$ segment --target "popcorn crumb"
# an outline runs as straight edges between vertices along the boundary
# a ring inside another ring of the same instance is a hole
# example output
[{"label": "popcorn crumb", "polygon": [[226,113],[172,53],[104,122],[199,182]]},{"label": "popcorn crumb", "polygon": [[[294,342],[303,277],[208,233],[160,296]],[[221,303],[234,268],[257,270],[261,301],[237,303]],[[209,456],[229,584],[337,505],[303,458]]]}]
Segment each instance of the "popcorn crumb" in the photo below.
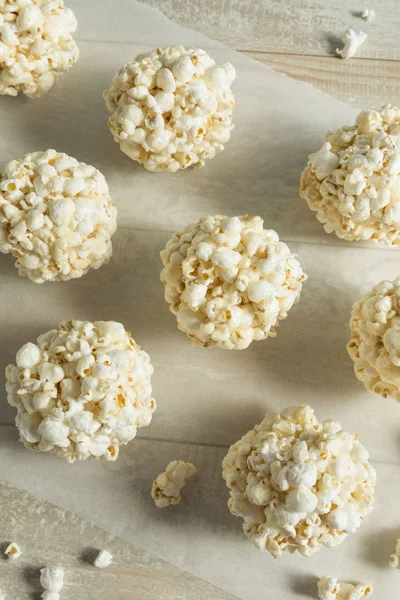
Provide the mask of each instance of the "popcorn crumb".
[{"label": "popcorn crumb", "polygon": [[333,132],[328,132],[325,137],[325,142],[319,150],[309,156],[308,164],[301,176],[300,187],[300,196],[307,201],[309,208],[316,212],[316,217],[323,225],[327,233],[334,233],[341,239],[348,241],[366,241],[377,242],[390,246],[400,246],[400,109],[387,104],[379,110],[363,110],[357,117],[354,125],[345,126]]},{"label": "popcorn crumb", "polygon": [[5,553],[9,559],[14,560],[15,560],[19,559],[22,553],[20,548],[17,543],[12,543],[6,548]]},{"label": "popcorn crumb", "polygon": [[308,557],[323,547],[336,547],[351,533],[357,530],[366,516],[373,510],[376,474],[368,459],[368,453],[358,440],[358,436],[343,431],[338,421],[326,420],[320,424],[309,404],[286,408],[281,414],[267,413],[262,422],[231,446],[222,463],[223,476],[230,491],[228,506],[233,515],[243,518],[243,532],[259,549],[269,551],[275,559],[284,554],[297,552]]},{"label": "popcorn crumb", "polygon": [[206,347],[214,346],[229,350],[241,350],[247,348],[253,340],[261,340],[276,336],[276,328],[280,321],[287,317],[288,312],[299,299],[303,283],[307,278],[299,263],[286,244],[280,241],[277,233],[271,229],[264,229],[262,217],[241,216],[232,218],[218,215],[204,217],[173,236],[160,254],[164,267],[161,273],[161,279],[165,287],[165,299],[169,303],[171,312],[176,316],[179,329],[187,334],[194,344]]},{"label": "popcorn crumb", "polygon": [[397,541],[395,550],[395,554],[390,555],[390,562],[389,564],[391,568],[396,568],[400,569],[400,537]]},{"label": "popcorn crumb", "polygon": [[168,48],[160,48],[140,55],[122,67],[114,78],[111,88],[104,92],[104,99],[111,115],[108,122],[111,133],[123,152],[149,170],[173,172],[193,166],[198,167],[204,166],[206,159],[210,159],[223,150],[231,135],[234,97],[230,87],[236,76],[235,68],[228,62],[219,65],[203,50],[176,45]]},{"label": "popcorn crumb", "polygon": [[160,474],[153,483],[151,495],[154,500],[157,507],[162,508],[172,505],[180,505],[182,498],[181,491],[185,485],[187,479],[193,476],[198,471],[193,464],[182,461],[173,461],[168,464],[165,472]]},{"label": "popcorn crumb", "polygon": [[[60,567],[46,567],[41,569],[40,574],[40,582],[42,586],[46,591],[54,593],[58,593],[62,589],[64,585],[64,569]],[[50,599],[47,597],[48,600]]]},{"label": "popcorn crumb", "polygon": [[362,18],[368,22],[372,21],[375,17],[375,12],[374,10],[369,8],[365,8],[362,13],[361,16]]},{"label": "popcorn crumb", "polygon": [[9,404],[17,408],[16,425],[19,430],[21,440],[28,449],[47,452],[72,462],[79,461],[92,457],[115,461],[118,457],[120,447],[135,438],[138,429],[150,424],[156,404],[152,396],[151,377],[153,370],[148,354],[139,347],[122,324],[112,321],[98,321],[93,323],[81,321],[65,321],[59,328],[40,335],[35,343],[28,342],[17,352],[15,364],[8,365],[6,372],[8,399]]},{"label": "popcorn crumb", "polygon": [[347,350],[354,363],[354,369],[356,377],[363,382],[367,391],[376,393],[384,397],[391,397],[400,402],[400,332],[399,328],[400,312],[400,276],[393,281],[382,281],[353,305],[350,322],[351,338],[347,345]]},{"label": "popcorn crumb", "polygon": [[97,269],[108,262],[112,255],[111,239],[116,229],[116,207],[112,202],[105,177],[94,167],[81,162],[63,153],[50,150],[31,153],[19,159],[10,161],[0,175],[0,252],[13,255],[17,259],[15,264],[21,276],[28,276],[31,281],[38,283],[49,281],[64,281],[81,277],[91,269]]},{"label": "popcorn crumb", "polygon": [[73,11],[65,6],[63,0],[55,0],[50,2],[46,0],[0,0],[0,95],[16,96],[22,93],[32,98],[41,96],[48,91],[54,84],[56,77],[70,69],[79,59],[79,48],[71,35],[77,30],[77,22]]},{"label": "popcorn crumb", "polygon": [[362,583],[355,585],[348,583],[339,581],[336,578],[324,577],[318,581],[318,598],[321,600],[359,600],[372,594],[373,590],[369,584]]},{"label": "popcorn crumb", "polygon": [[343,35],[342,40],[345,46],[341,49],[336,49],[336,54],[344,59],[349,59],[354,56],[361,45],[365,42],[367,38],[367,34],[362,31],[356,31],[349,27]]},{"label": "popcorn crumb", "polygon": [[102,549],[94,561],[94,566],[101,569],[107,567],[111,564],[113,559],[113,555],[107,550],[106,549]]}]

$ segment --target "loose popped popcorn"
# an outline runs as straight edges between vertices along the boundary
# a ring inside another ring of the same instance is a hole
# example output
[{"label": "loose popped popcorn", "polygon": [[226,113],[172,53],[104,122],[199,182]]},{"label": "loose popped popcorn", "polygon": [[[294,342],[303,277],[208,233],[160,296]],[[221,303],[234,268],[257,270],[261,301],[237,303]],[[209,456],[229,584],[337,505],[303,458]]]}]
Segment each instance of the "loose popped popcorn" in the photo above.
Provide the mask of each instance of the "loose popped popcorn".
[{"label": "loose popped popcorn", "polygon": [[43,588],[48,592],[57,593],[63,588],[64,584],[64,569],[60,567],[46,567],[41,569],[40,574],[40,582]]},{"label": "loose popped popcorn", "polygon": [[374,287],[358,301],[353,305],[350,322],[351,338],[347,345],[348,353],[353,360],[356,377],[363,382],[366,389],[386,397],[390,396],[400,402],[400,276],[393,281],[383,281]]},{"label": "loose popped popcorn", "polygon": [[348,241],[369,240],[395,246],[400,245],[400,109],[387,105],[380,110],[363,110],[358,116],[354,126],[345,126],[334,132],[326,133],[325,142],[319,151],[310,155],[308,165],[301,175],[300,196],[306,200],[311,210],[316,211],[317,219],[324,224],[324,228],[327,233],[334,233],[340,238]]},{"label": "loose popped popcorn", "polygon": [[165,286],[165,299],[170,305],[170,310],[176,315],[179,329],[184,332],[198,345],[240,350],[248,347],[252,341],[275,337],[277,324],[287,316],[288,311],[298,301],[302,287],[302,283],[307,277],[303,272],[300,265],[285,243],[279,241],[278,234],[273,230],[264,230],[262,217],[251,217],[247,215],[238,217],[208,216],[200,219],[197,223],[189,225],[181,232],[174,235],[160,254],[164,267],[161,273],[161,279]]},{"label": "loose popped popcorn", "polygon": [[58,592],[54,592],[48,591],[47,590],[43,592],[41,596],[42,600],[60,600],[60,595]]},{"label": "loose popped popcorn", "polygon": [[361,16],[362,18],[368,22],[373,21],[371,20],[375,19],[375,12],[374,10],[369,8],[365,8],[362,13]]},{"label": "loose popped popcorn", "polygon": [[97,269],[109,261],[112,254],[111,238],[116,229],[116,208],[111,200],[107,183],[103,175],[95,168],[54,150],[28,154],[20,159],[9,162],[0,176],[0,252],[11,253],[17,259],[15,264],[21,276],[28,276],[35,284],[47,281],[63,281],[80,277],[92,269]]},{"label": "loose popped popcorn", "polygon": [[153,372],[149,357],[136,343],[120,323],[109,321],[99,321],[94,323],[79,321],[66,321],[61,324],[58,330],[51,330],[38,337],[36,344],[28,342],[17,352],[16,363],[9,365],[6,370],[8,403],[17,408],[16,426],[19,430],[21,440],[27,448],[53,454],[72,462],[94,457],[113,461],[117,459],[120,446],[126,444],[136,436],[137,429],[150,424],[156,404],[151,395],[152,390],[150,378]]},{"label": "loose popped popcorn", "polygon": [[167,466],[166,471],[157,476],[152,486],[151,495],[157,507],[162,508],[172,505],[180,505],[182,498],[181,491],[185,485],[187,479],[196,474],[197,470],[193,464],[182,461],[172,461]]},{"label": "loose popped popcorn", "polygon": [[397,541],[395,550],[395,554],[390,555],[390,560],[389,564],[391,568],[396,568],[400,569],[400,537]]},{"label": "loose popped popcorn", "polygon": [[355,585],[348,583],[339,581],[336,578],[324,577],[318,581],[318,598],[321,600],[360,600],[365,597],[370,595],[373,591],[372,587],[368,584],[362,583]]},{"label": "loose popped popcorn", "polygon": [[367,38],[367,34],[362,31],[356,31],[351,28],[348,28],[343,35],[342,39],[344,46],[342,49],[336,49],[336,54],[340,57],[344,59],[349,59],[353,57],[356,53],[360,46],[365,42]]},{"label": "loose popped popcorn", "polygon": [[131,62],[123,66],[114,78],[112,87],[104,92],[104,99],[111,116],[108,121],[111,133],[123,152],[149,170],[174,172],[192,166],[203,167],[206,159],[212,158],[224,149],[224,144],[229,141],[232,128],[232,115],[235,104],[234,97],[230,87],[236,76],[235,68],[228,62],[218,65],[204,50],[174,46],[167,48],[161,48],[139,55]]},{"label": "loose popped popcorn", "polygon": [[113,558],[113,556],[108,550],[102,549],[94,561],[94,566],[101,569],[104,568],[108,567],[112,562]]},{"label": "loose popped popcorn", "polygon": [[323,546],[334,547],[341,543],[349,533],[354,533],[368,514],[372,511],[374,502],[375,471],[368,461],[368,453],[358,440],[358,436],[343,431],[339,422],[328,419],[321,424],[316,418],[313,410],[308,404],[288,408],[280,414],[266,414],[263,421],[230,448],[223,461],[223,476],[230,491],[229,508],[233,515],[244,518],[243,529],[247,537],[261,550],[268,550],[276,559],[286,552],[293,553],[297,551],[305,556],[311,556]]},{"label": "loose popped popcorn", "polygon": [[14,560],[15,560],[19,559],[22,553],[20,548],[18,544],[14,543],[12,543],[6,548],[5,553],[9,559]]},{"label": "loose popped popcorn", "polygon": [[55,82],[55,78],[70,68],[79,60],[79,48],[71,35],[77,30],[77,22],[73,11],[65,6],[63,0],[0,0],[0,95],[17,96],[19,92],[31,97],[38,97],[49,91]]}]

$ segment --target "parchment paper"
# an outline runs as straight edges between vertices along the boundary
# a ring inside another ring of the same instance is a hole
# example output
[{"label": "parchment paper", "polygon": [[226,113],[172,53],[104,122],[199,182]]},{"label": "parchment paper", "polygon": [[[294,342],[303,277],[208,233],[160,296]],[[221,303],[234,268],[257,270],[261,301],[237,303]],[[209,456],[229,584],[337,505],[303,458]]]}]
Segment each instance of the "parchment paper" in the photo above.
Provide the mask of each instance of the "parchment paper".
[{"label": "parchment paper", "polygon": [[[380,600],[398,600],[396,574],[385,568],[400,525],[398,513],[399,409],[395,402],[367,394],[355,378],[345,348],[351,304],[375,282],[398,275],[398,252],[347,244],[327,235],[298,195],[299,176],[309,153],[319,147],[324,131],[353,121],[356,111],[309,86],[293,80],[194,32],[174,25],[157,12],[130,0],[69,0],[79,19],[80,62],[43,100],[0,98],[0,164],[31,151],[54,147],[98,167],[106,176],[119,210],[119,229],[116,235],[112,263],[78,281],[38,286],[17,276],[11,256],[0,256],[0,371],[14,359],[18,347],[67,318],[121,320],[150,355],[155,368],[154,393],[159,405],[152,424],[124,450],[116,464],[90,462],[72,467],[50,457],[28,453],[18,442],[12,423],[14,414],[3,393],[0,408],[0,476],[76,513],[246,600],[257,598],[293,600],[315,594],[315,575],[329,575],[372,582]],[[378,507],[360,530],[337,549],[322,551],[311,559],[291,557],[275,562],[267,554],[259,554],[242,535],[240,521],[229,514],[220,464],[227,447],[262,419],[264,412],[303,402],[311,402],[320,418],[339,418],[345,428],[359,433],[378,469]],[[300,301],[279,328],[277,338],[255,343],[243,353],[193,348],[176,326],[163,297],[158,254],[173,231],[205,214],[247,214],[259,214],[292,247],[309,276]],[[158,175],[149,173],[122,154],[106,128],[107,115],[101,95],[122,63],[151,47],[177,43],[204,47],[218,60],[229,60],[237,67],[235,125],[233,137],[223,153],[200,170]],[[199,466],[199,477],[181,508],[162,511],[153,508],[149,494],[152,479],[175,457],[194,461]]]}]

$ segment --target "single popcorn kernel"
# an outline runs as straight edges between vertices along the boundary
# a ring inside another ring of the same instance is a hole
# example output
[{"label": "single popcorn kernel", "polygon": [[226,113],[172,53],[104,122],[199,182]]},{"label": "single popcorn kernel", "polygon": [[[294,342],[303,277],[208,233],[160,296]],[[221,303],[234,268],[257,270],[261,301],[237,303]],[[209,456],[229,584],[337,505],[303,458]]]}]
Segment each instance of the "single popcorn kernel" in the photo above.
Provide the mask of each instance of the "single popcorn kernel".
[{"label": "single popcorn kernel", "polygon": [[253,340],[260,340],[276,336],[276,327],[299,298],[303,282],[307,277],[303,272],[300,265],[285,243],[279,241],[278,234],[273,230],[263,230],[263,220],[259,217],[246,216],[237,217],[207,216],[188,226],[181,232],[174,235],[160,254],[164,267],[161,273],[161,279],[165,286],[165,299],[170,305],[171,312],[176,315],[179,329],[184,332],[198,345],[240,350],[248,347]]},{"label": "single popcorn kernel", "polygon": [[162,508],[172,505],[179,505],[182,500],[181,491],[185,485],[187,479],[196,474],[197,470],[193,464],[182,461],[172,461],[167,466],[166,471],[157,476],[152,486],[151,495],[157,507]]},{"label": "single popcorn kernel", "polygon": [[71,35],[77,30],[77,22],[73,11],[65,6],[63,0],[0,0],[0,95],[16,96],[22,93],[32,98],[41,96],[50,90],[54,83],[56,77],[68,70],[79,60],[79,48]]},{"label": "single popcorn kernel", "polygon": [[9,544],[5,551],[5,555],[11,560],[16,560],[20,558],[22,553],[20,548],[18,544],[16,543],[12,543],[10,544]]},{"label": "single popcorn kernel", "polygon": [[318,598],[321,600],[360,600],[372,594],[373,590],[369,584],[362,583],[355,585],[348,583],[339,581],[336,578],[324,577],[318,581]]},{"label": "single popcorn kernel", "polygon": [[224,144],[229,141],[232,128],[232,115],[235,104],[234,97],[230,87],[236,76],[235,68],[229,63],[217,64],[204,50],[174,46],[167,48],[160,48],[138,56],[131,62],[123,66],[114,78],[111,88],[104,92],[104,99],[111,116],[108,122],[111,133],[123,152],[149,170],[174,172],[192,166],[203,167],[206,159],[212,158],[224,149]]},{"label": "single popcorn kernel", "polygon": [[51,330],[38,337],[36,344],[26,343],[16,355],[16,364],[9,365],[6,370],[6,386],[9,404],[17,408],[16,425],[19,430],[21,440],[27,448],[38,451],[47,452],[72,462],[93,457],[114,461],[118,458],[119,448],[132,440],[136,435],[137,429],[150,424],[156,404],[151,395],[152,391],[150,378],[153,372],[149,357],[135,342],[122,324],[112,321],[100,322],[66,321],[61,324],[58,330]]},{"label": "single popcorn kernel", "polygon": [[54,150],[28,154],[20,159],[9,162],[0,176],[0,253],[10,253],[17,259],[15,264],[20,276],[26,276],[35,283],[42,283],[46,281],[64,281],[81,277],[91,269],[97,269],[108,262],[112,255],[111,237],[116,230],[116,208],[111,199],[107,183],[103,175],[95,168]]},{"label": "single popcorn kernel", "polygon": [[370,240],[392,246],[400,246],[400,109],[387,105],[380,110],[363,110],[358,116],[354,126],[345,126],[334,132],[327,133],[324,144],[318,152],[310,155],[308,165],[301,175],[300,196],[307,201],[309,208],[316,212],[317,219],[323,224],[327,233],[335,233],[339,238],[349,241]]},{"label": "single popcorn kernel", "polygon": [[308,558],[323,546],[332,547],[339,545],[349,534],[356,531],[365,517],[373,510],[376,473],[368,461],[368,453],[358,440],[358,436],[343,431],[339,422],[330,420],[320,423],[316,418],[313,410],[308,404],[288,408],[280,414],[266,414],[263,421],[230,448],[222,463],[223,476],[230,491],[228,506],[232,514],[244,518],[243,529],[246,535],[259,549],[269,551],[275,559],[283,554],[298,552]]},{"label": "single popcorn kernel", "polygon": [[360,300],[353,305],[350,322],[351,338],[347,345],[347,350],[354,363],[355,376],[363,382],[367,391],[374,392],[384,397],[392,397],[400,402],[400,276],[393,281],[383,281],[377,285]]},{"label": "single popcorn kernel", "polygon": [[390,560],[389,564],[391,568],[395,568],[400,569],[400,538],[396,541],[395,554],[390,555]]}]

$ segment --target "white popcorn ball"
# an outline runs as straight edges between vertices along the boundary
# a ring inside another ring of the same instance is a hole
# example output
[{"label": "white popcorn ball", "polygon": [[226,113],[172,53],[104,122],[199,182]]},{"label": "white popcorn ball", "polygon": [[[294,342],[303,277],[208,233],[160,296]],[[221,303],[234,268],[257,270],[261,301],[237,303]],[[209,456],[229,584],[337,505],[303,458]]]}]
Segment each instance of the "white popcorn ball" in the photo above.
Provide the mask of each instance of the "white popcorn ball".
[{"label": "white popcorn ball", "polygon": [[94,561],[94,566],[101,569],[107,567],[111,564],[113,559],[113,555],[107,550],[106,549],[102,549]]},{"label": "white popcorn ball", "polygon": [[104,92],[104,99],[111,115],[108,122],[111,133],[123,152],[149,170],[174,172],[192,166],[203,167],[206,159],[212,158],[224,149],[225,143],[229,141],[232,128],[232,115],[235,104],[234,97],[230,87],[236,76],[234,67],[229,63],[217,64],[204,50],[174,46],[166,48],[159,48],[136,57],[132,62],[125,64],[115,76],[111,88]]},{"label": "white popcorn ball", "polygon": [[319,151],[309,156],[308,164],[301,176],[300,189],[300,196],[306,200],[310,209],[316,212],[316,217],[323,225],[327,233],[335,233],[339,238],[349,241],[369,240],[392,246],[400,246],[400,109],[387,105],[380,110],[363,110],[358,116],[354,125],[343,127],[334,132],[326,133],[325,142]]},{"label": "white popcorn ball", "polygon": [[0,175],[0,253],[10,253],[17,259],[15,264],[21,276],[28,276],[35,284],[47,281],[64,281],[81,277],[91,269],[97,269],[108,262],[112,255],[111,238],[116,229],[116,208],[111,199],[107,183],[103,175],[95,168],[54,150],[28,154],[20,159],[9,162]]},{"label": "white popcorn ball", "polygon": [[22,553],[20,548],[18,544],[16,543],[13,543],[9,544],[5,551],[5,553],[9,559],[14,560],[15,560],[19,559]]},{"label": "white popcorn ball", "polygon": [[396,543],[395,554],[390,555],[390,560],[389,564],[391,568],[395,568],[400,569],[400,538],[399,538]]},{"label": "white popcorn ball", "polygon": [[152,486],[151,495],[157,507],[162,508],[172,505],[180,505],[182,498],[181,491],[185,485],[187,479],[196,474],[197,470],[193,464],[182,461],[172,461],[167,466],[166,471],[157,476]]},{"label": "white popcorn ball", "polygon": [[400,276],[393,281],[383,281],[374,287],[353,305],[350,322],[351,338],[347,345],[348,353],[353,360],[356,377],[363,382],[365,387],[368,391],[377,393],[384,397],[392,397],[400,402]]},{"label": "white popcorn ball", "polygon": [[77,30],[77,22],[74,14],[70,8],[65,7],[63,0],[0,0],[0,95],[16,96],[22,93],[32,98],[41,96],[50,90],[54,83],[57,76],[65,72],[77,62],[79,57],[79,48],[71,35]]},{"label": "white popcorn ball", "polygon": [[164,267],[161,273],[161,279],[165,286],[165,299],[170,305],[170,310],[176,315],[179,329],[184,332],[198,345],[240,350],[248,347],[252,341],[275,336],[278,323],[287,316],[288,311],[298,301],[302,287],[302,283],[307,277],[303,272],[299,263],[286,244],[280,241],[276,231],[263,229],[263,221],[259,216],[253,217],[247,215],[238,217],[208,216],[188,226],[181,232],[174,235],[160,254]]},{"label": "white popcorn ball", "polygon": [[323,577],[318,582],[318,598],[321,600],[360,600],[372,594],[373,590],[371,585],[363,583],[355,585],[345,582],[338,581],[338,579],[329,577]]},{"label": "white popcorn ball", "polygon": [[373,510],[376,473],[368,461],[368,453],[358,440],[358,436],[343,431],[339,422],[330,420],[320,423],[309,404],[287,408],[280,414],[266,414],[263,421],[230,448],[223,461],[223,476],[230,491],[228,506],[233,515],[243,518],[243,529],[246,535],[259,549],[269,551],[275,559],[283,554],[298,552],[308,558],[322,547],[334,547],[341,543],[349,534],[356,531],[365,517]]},{"label": "white popcorn ball", "polygon": [[46,567],[41,569],[40,574],[40,582],[42,586],[45,590],[50,592],[57,593],[63,588],[64,584],[64,569],[60,567]]},{"label": "white popcorn ball", "polygon": [[[38,337],[36,344],[27,343],[18,353],[16,363],[8,366],[6,370],[6,386],[9,404],[17,408],[16,425],[19,430],[21,440],[27,448],[38,451],[47,452],[72,462],[94,457],[113,461],[117,459],[120,446],[127,444],[136,436],[137,429],[150,424],[156,404],[152,397],[151,378],[153,371],[149,357],[135,342],[123,325],[114,321],[98,322],[68,321],[61,324],[58,330],[52,330]],[[36,357],[39,350],[40,358],[26,368],[28,352]]]}]

